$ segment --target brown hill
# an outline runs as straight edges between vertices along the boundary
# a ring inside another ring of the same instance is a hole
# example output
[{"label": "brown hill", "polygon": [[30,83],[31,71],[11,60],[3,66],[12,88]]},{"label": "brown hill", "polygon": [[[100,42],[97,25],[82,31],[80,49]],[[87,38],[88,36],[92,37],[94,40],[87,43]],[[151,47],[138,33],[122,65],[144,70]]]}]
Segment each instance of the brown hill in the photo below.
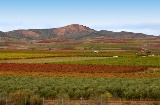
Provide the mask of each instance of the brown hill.
[{"label": "brown hill", "polygon": [[142,38],[153,37],[153,35],[148,35],[141,33],[125,32],[126,31],[116,32],[115,32],[103,30],[100,31],[94,34],[100,36],[104,36],[108,38]]},{"label": "brown hill", "polygon": [[5,37],[6,35],[4,32],[0,31],[0,37]]},{"label": "brown hill", "polygon": [[17,30],[6,32],[7,33],[0,32],[0,36],[6,36],[12,38],[24,38],[38,40],[42,40],[54,38],[74,38],[79,39],[96,37],[100,37],[102,36],[108,38],[145,38],[156,37],[152,35],[141,34],[143,33],[124,32],[125,31],[119,32],[114,32],[105,30],[97,31],[96,31],[85,26],[76,24],[72,24],[64,27],[48,29],[37,29],[21,30]]},{"label": "brown hill", "polygon": [[57,28],[53,29],[54,34],[56,34],[57,36],[61,36],[68,35],[66,36],[71,35],[79,35],[83,34],[81,35],[91,33],[95,31],[96,30],[93,30],[85,26],[76,24],[71,24],[73,25],[69,25],[65,27]]},{"label": "brown hill", "polygon": [[16,30],[8,32],[6,32],[7,36],[12,37],[18,37],[18,38],[22,37],[40,40],[41,39],[48,39],[56,37],[65,37],[78,36],[88,34],[93,32],[96,31],[85,26],[76,24],[71,24],[73,25],[69,25],[64,27],[49,29],[37,29],[21,30]]}]

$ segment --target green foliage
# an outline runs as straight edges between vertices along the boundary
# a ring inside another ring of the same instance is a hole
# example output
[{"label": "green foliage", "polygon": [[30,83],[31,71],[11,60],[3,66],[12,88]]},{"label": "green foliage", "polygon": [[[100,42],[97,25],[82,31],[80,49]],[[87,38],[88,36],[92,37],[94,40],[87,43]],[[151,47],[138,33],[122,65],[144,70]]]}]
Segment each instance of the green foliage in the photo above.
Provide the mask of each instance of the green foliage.
[{"label": "green foliage", "polygon": [[[160,82],[159,78],[145,79],[138,79],[112,78],[68,78],[54,77],[50,78],[44,77],[24,77],[4,76],[0,76],[1,83],[0,86],[1,93],[5,91],[9,96],[10,102],[17,103],[18,103],[18,105],[24,104],[25,100],[36,105],[41,102],[42,97],[44,97],[47,99],[55,99],[64,97],[66,99],[70,98],[71,99],[78,99],[82,98],[87,99],[96,99],[101,96],[104,100],[108,100],[112,98],[116,98],[129,99],[127,100],[134,99],[152,99],[159,100],[160,94]],[[2,97],[0,102],[3,103],[2,99],[6,97],[7,96],[0,96]],[[34,103],[37,102],[36,104]]]},{"label": "green foliage", "polygon": [[14,59],[24,59],[39,58],[51,57],[54,55],[50,53],[45,53],[31,52],[0,52],[0,58],[1,60]]},{"label": "green foliage", "polygon": [[6,101],[6,97],[4,97],[0,96],[0,105],[5,105]]},{"label": "green foliage", "polygon": [[9,94],[9,102],[11,103],[15,103],[17,105],[24,105],[26,101],[26,105],[28,103],[32,104],[33,105],[39,105],[37,104],[33,104],[31,103],[35,103],[39,102],[39,98],[41,97],[38,98],[37,96],[36,98],[34,94],[36,93],[32,90],[28,89],[23,89],[25,90],[19,90],[15,92]]},{"label": "green foliage", "polygon": [[108,100],[112,98],[113,97],[111,93],[107,92],[105,92],[105,93],[101,95],[102,99],[104,100]]},{"label": "green foliage", "polygon": [[42,98],[38,95],[32,95],[30,98],[30,102],[29,100],[30,105],[42,105]]},{"label": "green foliage", "polygon": [[96,54],[95,55],[94,50],[86,50],[88,51],[84,50],[58,50],[54,51],[27,51],[1,51],[0,54],[0,60],[17,59],[21,59],[42,58],[57,57],[110,57],[115,55],[120,56],[133,56],[135,55],[134,52],[133,52],[125,51],[127,52],[121,51],[113,51],[115,52],[111,51],[112,52],[108,51],[104,51],[102,50],[98,52],[100,53]]},{"label": "green foliage", "polygon": [[71,62],[73,61],[63,62],[59,62],[57,63],[66,64],[86,64],[101,65],[122,65],[137,66],[147,66],[156,67],[160,67],[160,57],[144,57],[146,58],[141,57],[137,57],[133,56],[134,57],[125,57],[111,58],[101,59],[97,59],[77,61]]}]

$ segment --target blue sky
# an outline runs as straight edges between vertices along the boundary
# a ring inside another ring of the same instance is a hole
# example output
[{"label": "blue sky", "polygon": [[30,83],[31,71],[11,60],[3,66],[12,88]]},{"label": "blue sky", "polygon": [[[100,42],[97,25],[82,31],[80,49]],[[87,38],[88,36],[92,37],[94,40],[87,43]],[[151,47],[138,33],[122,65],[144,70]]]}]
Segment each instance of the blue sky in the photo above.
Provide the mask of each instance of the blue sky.
[{"label": "blue sky", "polygon": [[100,30],[123,31],[127,31],[140,32],[148,34],[156,35],[160,35],[160,0],[1,0],[0,3],[0,31],[7,31],[19,29],[42,28],[53,28],[65,26],[71,24],[79,24],[87,26],[96,30]]}]

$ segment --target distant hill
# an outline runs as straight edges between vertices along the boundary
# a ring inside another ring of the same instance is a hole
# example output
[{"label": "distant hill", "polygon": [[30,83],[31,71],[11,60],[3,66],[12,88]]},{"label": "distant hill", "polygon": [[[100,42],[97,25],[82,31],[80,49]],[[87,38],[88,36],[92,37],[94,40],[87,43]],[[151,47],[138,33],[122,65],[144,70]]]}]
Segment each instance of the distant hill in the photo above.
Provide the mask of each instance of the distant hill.
[{"label": "distant hill", "polygon": [[93,34],[96,36],[103,36],[109,38],[142,38],[153,37],[153,35],[148,35],[141,33],[126,32],[125,31],[119,32],[115,32],[104,30],[100,30],[102,31],[97,31],[97,32]]},{"label": "distant hill", "polygon": [[5,33],[0,31],[0,37],[18,38],[25,38],[33,40],[44,40],[54,38],[70,38],[81,39],[91,37],[91,38],[96,37],[100,37],[102,36],[108,38],[146,38],[155,37],[157,36],[142,34],[142,33],[124,32],[125,31],[119,32],[114,32],[105,30],[97,31],[88,27],[81,25],[76,24],[72,24],[64,27],[48,29],[35,29],[21,30],[17,30],[6,32]]},{"label": "distant hill", "polygon": [[5,37],[6,35],[4,32],[0,31],[0,37]]}]

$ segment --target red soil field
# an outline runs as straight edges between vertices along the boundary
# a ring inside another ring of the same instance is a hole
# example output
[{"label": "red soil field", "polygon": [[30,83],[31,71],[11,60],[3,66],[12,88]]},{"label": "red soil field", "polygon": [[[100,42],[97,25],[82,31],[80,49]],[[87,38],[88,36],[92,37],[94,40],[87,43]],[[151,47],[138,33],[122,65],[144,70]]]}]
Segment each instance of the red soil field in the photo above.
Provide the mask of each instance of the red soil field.
[{"label": "red soil field", "polygon": [[14,72],[15,70],[15,72],[19,71],[30,72],[56,72],[54,73],[58,72],[71,73],[71,72],[78,73],[127,73],[142,72],[147,70],[148,68],[149,67],[139,66],[114,66],[98,65],[82,65],[66,64],[24,64],[8,63],[0,63],[0,71],[10,71]]}]

